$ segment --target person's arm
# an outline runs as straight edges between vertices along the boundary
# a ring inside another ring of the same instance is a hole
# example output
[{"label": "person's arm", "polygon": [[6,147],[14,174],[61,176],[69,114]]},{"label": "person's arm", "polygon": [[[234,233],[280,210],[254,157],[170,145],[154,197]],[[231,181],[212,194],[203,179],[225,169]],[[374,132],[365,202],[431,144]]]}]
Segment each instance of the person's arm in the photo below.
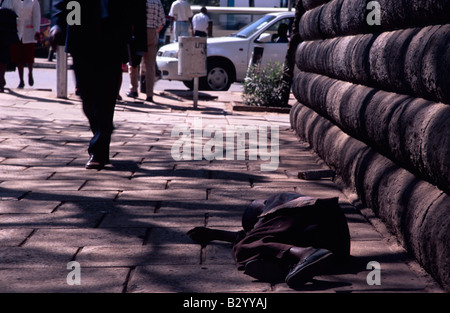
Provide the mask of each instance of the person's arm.
[{"label": "person's arm", "polygon": [[67,22],[66,19],[67,12],[66,11],[67,0],[53,0],[52,15],[52,25],[58,25],[62,30]]},{"label": "person's arm", "polygon": [[170,8],[168,16],[169,16],[170,22],[170,31],[172,34],[173,30],[173,24],[175,19],[174,8],[174,3],[172,3],[171,8]]},{"label": "person's arm", "polygon": [[158,7],[158,21],[160,25],[158,26],[157,30],[158,34],[163,28],[165,24],[165,14],[164,9],[161,3],[160,3]]},{"label": "person's arm", "polygon": [[52,15],[52,27],[50,31],[50,42],[51,46],[55,51],[57,45],[60,44],[62,45],[64,40],[67,23],[66,18],[67,14],[66,10],[67,0],[53,0]]},{"label": "person's arm", "polygon": [[170,17],[170,31],[172,34],[173,30],[174,17],[170,16],[169,19]]},{"label": "person's arm", "polygon": [[41,14],[41,12],[39,2],[35,1],[33,4],[32,13],[33,22],[33,26],[35,31],[35,38],[38,39],[40,35]]},{"label": "person's arm", "polygon": [[208,26],[207,31],[208,37],[212,37],[213,36],[212,33],[212,25],[213,27],[212,22],[209,18],[208,20]]},{"label": "person's arm", "polygon": [[192,229],[187,233],[191,239],[200,243],[206,243],[210,241],[216,240],[223,241],[231,243],[234,243],[238,237],[239,232],[236,232],[220,230],[203,227],[196,227]]}]

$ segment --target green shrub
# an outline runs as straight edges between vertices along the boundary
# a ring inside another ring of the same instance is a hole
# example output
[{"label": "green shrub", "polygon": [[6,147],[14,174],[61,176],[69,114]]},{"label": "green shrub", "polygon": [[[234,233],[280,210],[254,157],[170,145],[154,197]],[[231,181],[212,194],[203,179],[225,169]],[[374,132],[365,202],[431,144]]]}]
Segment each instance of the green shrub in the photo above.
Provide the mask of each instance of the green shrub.
[{"label": "green shrub", "polygon": [[242,98],[245,105],[254,106],[260,106],[283,107],[287,105],[282,102],[282,93],[285,83],[283,80],[283,71],[284,65],[277,62],[278,63],[269,63],[265,66],[255,65],[250,66],[246,77],[243,84],[244,88]]}]

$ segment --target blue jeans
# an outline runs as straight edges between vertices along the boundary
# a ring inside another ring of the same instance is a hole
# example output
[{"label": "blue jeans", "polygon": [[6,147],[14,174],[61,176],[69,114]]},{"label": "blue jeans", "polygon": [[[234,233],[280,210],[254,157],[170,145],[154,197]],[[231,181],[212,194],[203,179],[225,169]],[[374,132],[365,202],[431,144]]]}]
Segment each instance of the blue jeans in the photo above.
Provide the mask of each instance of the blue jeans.
[{"label": "blue jeans", "polygon": [[176,42],[178,41],[178,37],[183,36],[190,36],[189,30],[190,22],[186,21],[175,21],[174,26],[174,41]]}]

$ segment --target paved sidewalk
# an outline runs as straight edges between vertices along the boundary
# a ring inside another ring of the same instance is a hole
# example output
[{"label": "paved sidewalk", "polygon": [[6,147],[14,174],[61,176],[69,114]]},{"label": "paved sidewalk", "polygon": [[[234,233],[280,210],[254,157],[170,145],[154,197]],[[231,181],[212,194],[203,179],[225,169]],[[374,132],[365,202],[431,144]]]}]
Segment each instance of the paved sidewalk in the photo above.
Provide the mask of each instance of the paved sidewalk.
[{"label": "paved sidewalk", "polygon": [[[68,100],[56,99],[54,93],[30,89],[13,89],[0,96],[0,292],[109,292],[113,293],[168,292],[434,292],[441,291],[385,230],[377,219],[370,218],[371,222],[351,205],[346,197],[329,178],[306,180],[297,178],[298,171],[314,171],[326,169],[318,158],[290,131],[289,114],[233,112],[229,103],[240,100],[240,93],[201,93],[198,109],[193,109],[189,91],[158,90],[154,98],[159,104],[148,104],[141,101],[118,102],[111,150],[112,165],[101,171],[83,169],[88,156],[86,150],[90,134],[79,99],[72,94]],[[317,277],[301,290],[294,291],[283,283],[274,285],[258,282],[235,269],[228,244],[213,243],[203,247],[191,241],[185,232],[196,226],[206,226],[238,231],[243,208],[250,200],[285,191],[292,191],[320,197],[338,196],[348,219],[352,240],[352,260],[347,269],[330,275]],[[264,160],[211,160],[175,161],[171,153],[172,146],[180,137],[170,135],[175,125],[198,123],[200,117],[203,126],[210,125],[226,130],[229,125],[278,126],[280,133],[280,163],[276,171],[262,172],[260,166],[269,162]],[[381,264],[381,285],[368,285],[366,279],[370,271],[365,268],[371,260]],[[80,262],[81,285],[69,285],[66,280],[73,269],[67,265],[72,261]]]}]

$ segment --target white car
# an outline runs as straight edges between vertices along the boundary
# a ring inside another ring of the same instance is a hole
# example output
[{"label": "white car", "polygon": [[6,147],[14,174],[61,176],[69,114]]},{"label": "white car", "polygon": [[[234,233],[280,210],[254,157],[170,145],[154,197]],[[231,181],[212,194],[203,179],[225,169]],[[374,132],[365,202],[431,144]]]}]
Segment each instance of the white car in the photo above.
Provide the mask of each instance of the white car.
[{"label": "white car", "polygon": [[[207,38],[207,76],[199,78],[199,89],[221,91],[228,90],[230,86],[233,82],[241,82],[245,79],[249,64],[254,57],[252,57],[254,51],[262,52],[261,64],[263,65],[269,62],[273,63],[278,62],[283,63],[285,59],[288,47],[288,40],[279,40],[280,36],[278,34],[283,29],[287,28],[287,38],[292,27],[295,12],[290,11],[279,13],[271,13],[266,15],[245,27],[236,33],[228,37]],[[157,64],[162,75],[162,79],[183,81],[186,86],[192,89],[193,84],[192,77],[185,77],[178,75],[178,43],[173,43],[161,47],[157,54]]]}]

